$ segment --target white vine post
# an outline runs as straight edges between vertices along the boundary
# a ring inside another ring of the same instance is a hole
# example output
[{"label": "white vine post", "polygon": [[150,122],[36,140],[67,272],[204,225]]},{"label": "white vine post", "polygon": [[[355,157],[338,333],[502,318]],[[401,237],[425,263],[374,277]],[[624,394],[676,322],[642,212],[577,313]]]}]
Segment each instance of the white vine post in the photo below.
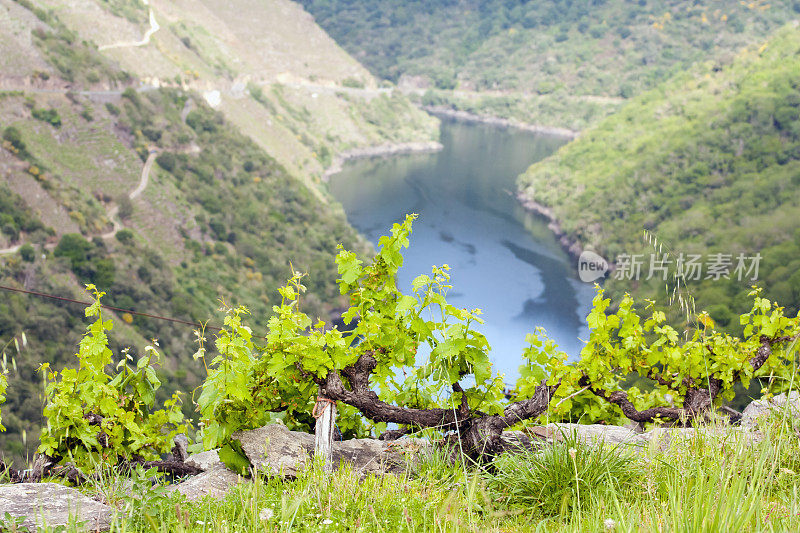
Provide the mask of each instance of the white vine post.
[{"label": "white vine post", "polygon": [[332,470],[332,446],[334,434],[336,415],[336,403],[329,399],[319,396],[315,404],[313,412],[316,419],[315,430],[315,457],[323,457],[323,470],[328,471]]}]

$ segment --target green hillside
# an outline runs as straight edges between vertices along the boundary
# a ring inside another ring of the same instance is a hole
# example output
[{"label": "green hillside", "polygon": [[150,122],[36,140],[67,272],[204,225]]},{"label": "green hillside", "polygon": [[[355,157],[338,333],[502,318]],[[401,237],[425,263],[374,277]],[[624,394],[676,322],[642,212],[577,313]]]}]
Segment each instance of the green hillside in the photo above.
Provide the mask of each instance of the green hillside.
[{"label": "green hillside", "polygon": [[[333,257],[339,243],[367,254],[367,246],[347,223],[340,206],[316,183],[339,151],[395,142],[434,140],[438,122],[412,105],[406,98],[378,90],[368,72],[333,43],[295,3],[277,1],[261,7],[244,1],[215,10],[199,2],[182,2],[182,13],[195,13],[193,26],[185,28],[166,4],[154,15],[161,26],[146,45],[106,48],[106,43],[136,41],[147,29],[148,11],[138,2],[37,2],[0,0],[0,273],[0,284],[85,301],[90,299],[83,286],[90,281],[109,293],[104,302],[115,307],[195,322],[222,323],[221,305],[245,304],[262,326],[278,300],[277,288],[294,269],[311,272],[303,305],[312,315],[328,316],[340,303]],[[0,435],[0,450],[17,463],[36,447],[42,410],[40,364],[45,361],[58,368],[71,360],[85,325],[80,305],[3,291],[0,301],[0,347],[5,346],[11,371],[3,422],[9,431]],[[159,377],[165,382],[164,396],[177,389],[190,393],[205,373],[202,364],[190,358],[195,346],[193,327],[115,312],[112,346],[138,353],[155,338],[166,358]],[[247,47],[252,32],[264,27],[280,28],[259,41],[265,48]],[[289,50],[281,36],[305,44]],[[239,73],[222,68],[227,63],[238,65]],[[211,57],[202,51],[216,50],[225,56]],[[185,412],[193,413],[191,402],[185,397]],[[245,11],[251,14],[247,20],[234,18]]]},{"label": "green hillside", "polygon": [[304,0],[300,1],[336,41],[380,77],[397,82],[404,76],[426,76],[438,88],[489,89],[512,89],[536,92],[551,92],[563,86],[571,94],[628,96],[663,79],[683,66],[711,55],[728,52],[750,41],[753,36],[763,35],[800,10],[800,4],[792,1],[762,2],[690,1],[643,1],[598,0],[591,2],[574,2],[570,0],[527,1],[513,0],[448,0],[403,2],[336,0]]},{"label": "green hillside", "polygon": [[[792,0],[737,2],[721,0],[688,1],[684,0],[595,0],[587,3],[568,0],[525,1],[521,0],[448,0],[399,2],[355,0],[304,0],[300,1],[332,37],[376,75],[404,86],[456,90],[442,95],[452,106],[492,115],[508,115],[533,123],[578,128],[617,109],[614,101],[600,100],[593,103],[602,109],[590,109],[578,99],[578,109],[557,109],[577,96],[630,97],[665,80],[695,62],[709,59],[728,61],[733,51],[764,37],[800,12],[800,2]],[[487,94],[469,99],[459,91],[507,92],[514,103],[503,95]],[[548,103],[537,102],[534,95],[545,96]]]},{"label": "green hillside", "polygon": [[[290,261],[299,270],[313,272],[305,305],[323,317],[338,301],[332,258],[339,242],[356,245],[357,238],[339,210],[327,206],[249,139],[237,131],[218,113],[201,104],[181,122],[181,111],[190,95],[169,89],[138,94],[129,90],[102,105],[88,98],[5,96],[0,114],[0,128],[22,151],[6,140],[1,159],[8,170],[3,176],[3,233],[0,248],[23,242],[32,250],[0,255],[0,283],[87,300],[81,284],[91,281],[110,293],[106,303],[114,306],[186,320],[220,322],[219,301],[246,304],[263,324],[278,296],[274,289],[290,274]],[[17,359],[18,372],[11,378],[6,441],[12,442],[23,427],[34,436],[33,426],[13,419],[27,416],[18,401],[35,401],[36,395],[23,395],[23,390],[35,390],[37,364],[46,360],[58,366],[70,358],[83,326],[81,307],[22,295],[5,295],[0,306],[0,339],[6,340],[25,331],[30,344]],[[168,358],[165,377],[173,386],[189,391],[203,370],[190,357],[193,328],[137,317],[115,334],[115,342],[140,351],[147,339],[157,338]],[[128,201],[127,194],[137,186],[149,149],[158,151],[145,190],[136,198]],[[61,118],[58,128],[33,117],[32,111],[46,108]],[[110,209],[117,205],[123,229],[111,237]]]},{"label": "green hillside", "polygon": [[[688,283],[700,307],[711,307],[713,317],[724,326],[746,305],[746,292],[751,282],[733,275],[739,253],[749,257],[762,254],[757,282],[766,288],[768,297],[784,304],[793,315],[800,306],[800,187],[800,36],[794,23],[763,44],[747,48],[725,65],[709,61],[638,97],[547,160],[532,166],[518,183],[524,197],[550,208],[567,236],[613,260],[619,255],[649,251],[642,234],[644,228],[672,249],[674,261],[679,254],[702,254],[705,262],[713,253],[732,254],[731,279],[706,280],[707,270],[703,270],[701,281]],[[665,289],[663,281],[633,284],[633,288],[646,296]],[[631,288],[631,281],[610,279],[609,287],[618,292]]]},{"label": "green hillside", "polygon": [[[412,105],[407,98],[380,90],[374,77],[356,60],[339,47],[298,4],[289,0],[182,0],[171,2],[154,2],[146,6],[137,0],[41,0],[35,4],[45,13],[59,21],[66,30],[143,83],[160,87],[173,87],[197,92],[295,176],[317,192],[319,183],[334,154],[351,149],[397,142],[438,140],[438,121]],[[17,55],[16,49],[26,46],[9,46],[8,54]],[[74,70],[80,70],[85,62],[75,60]]]}]

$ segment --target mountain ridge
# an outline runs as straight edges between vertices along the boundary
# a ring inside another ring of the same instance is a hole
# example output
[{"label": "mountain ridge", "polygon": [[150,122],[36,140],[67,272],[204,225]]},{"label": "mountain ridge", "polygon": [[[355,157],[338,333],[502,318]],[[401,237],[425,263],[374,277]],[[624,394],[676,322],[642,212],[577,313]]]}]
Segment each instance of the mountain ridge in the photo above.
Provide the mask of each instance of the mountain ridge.
[{"label": "mountain ridge", "polygon": [[[445,0],[396,2],[355,0],[300,0],[316,21],[355,57],[360,59],[376,76],[410,89],[431,89],[427,105],[448,105],[455,109],[528,123],[581,130],[619,109],[617,103],[601,100],[590,102],[575,100],[577,96],[628,98],[670,78],[697,61],[711,59],[724,63],[729,60],[731,51],[764,38],[800,11],[800,3],[793,0],[734,2],[719,0],[662,0],[574,2],[570,0],[521,1],[515,0]],[[477,91],[485,94],[469,98],[458,91]]]}]

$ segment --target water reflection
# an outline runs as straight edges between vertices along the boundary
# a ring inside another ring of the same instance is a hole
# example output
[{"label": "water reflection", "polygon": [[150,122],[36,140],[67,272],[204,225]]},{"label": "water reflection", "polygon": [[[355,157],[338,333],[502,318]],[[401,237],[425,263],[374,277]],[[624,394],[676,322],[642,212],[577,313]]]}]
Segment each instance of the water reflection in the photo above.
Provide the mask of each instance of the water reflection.
[{"label": "water reflection", "polygon": [[542,325],[567,353],[576,354],[582,345],[579,337],[585,338],[585,319],[593,294],[592,287],[578,282],[573,267],[543,222],[524,213],[512,195],[516,177],[532,163],[549,155],[563,143],[561,139],[480,125],[444,122],[442,128],[443,151],[435,154],[420,154],[349,162],[343,172],[333,177],[330,186],[332,193],[343,205],[351,223],[374,243],[396,222],[401,222],[407,213],[419,214],[400,275],[401,289],[410,290],[411,280],[420,273],[429,273],[432,265],[446,263],[451,266],[453,290],[448,296],[450,302],[458,306],[483,309],[485,322],[480,328],[493,347],[492,358],[498,370],[505,373],[508,382],[516,378],[525,334]]}]

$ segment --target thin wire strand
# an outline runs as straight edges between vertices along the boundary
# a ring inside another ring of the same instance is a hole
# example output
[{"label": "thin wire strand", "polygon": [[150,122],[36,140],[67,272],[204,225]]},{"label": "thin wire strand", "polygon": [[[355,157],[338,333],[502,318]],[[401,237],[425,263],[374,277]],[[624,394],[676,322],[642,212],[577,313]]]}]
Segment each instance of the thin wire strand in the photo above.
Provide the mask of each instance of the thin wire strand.
[{"label": "thin wire strand", "polygon": [[[101,304],[102,308],[118,312],[160,320],[213,330],[220,331],[223,328],[179,319],[160,316]],[[0,285],[0,289],[8,291],[31,295],[77,304],[87,307],[93,305],[93,302],[87,302],[65,297],[40,292]]]}]

